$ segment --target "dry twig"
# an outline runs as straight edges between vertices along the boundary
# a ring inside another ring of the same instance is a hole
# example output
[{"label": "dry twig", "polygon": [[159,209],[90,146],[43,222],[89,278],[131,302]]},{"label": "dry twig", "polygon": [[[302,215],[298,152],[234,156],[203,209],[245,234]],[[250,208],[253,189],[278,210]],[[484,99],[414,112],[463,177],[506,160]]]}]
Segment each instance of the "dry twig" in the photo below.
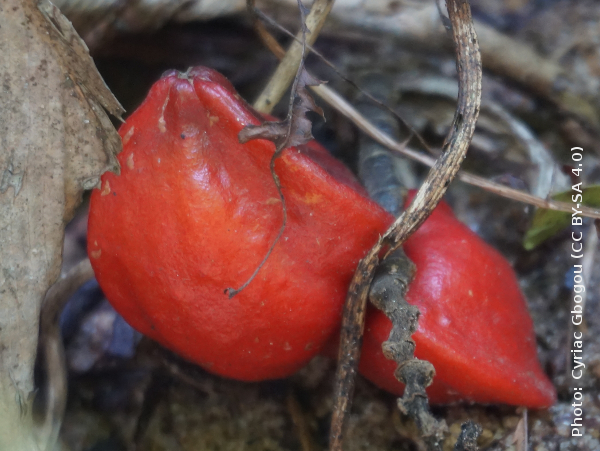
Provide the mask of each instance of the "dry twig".
[{"label": "dry twig", "polygon": [[89,259],[87,258],[78,264],[48,290],[43,304],[41,313],[39,342],[46,374],[45,399],[46,400],[43,425],[40,430],[40,441],[47,451],[53,450],[57,440],[65,410],[67,395],[67,376],[62,338],[59,324],[60,314],[69,299],[83,283],[91,279],[94,275]]},{"label": "dry twig", "polygon": [[407,238],[422,224],[440,200],[446,190],[448,185],[457,173],[473,136],[481,99],[481,61],[476,36],[471,17],[469,5],[466,0],[448,0],[448,7],[454,41],[456,47],[459,84],[458,104],[452,127],[443,147],[444,151],[442,155],[436,162],[411,204],[360,263],[350,286],[343,317],[334,407],[330,435],[330,450],[340,451],[342,447],[344,424],[349,411],[360,353],[366,310],[366,301],[370,285],[379,260],[378,256],[384,247],[388,245],[387,255],[402,245]]},{"label": "dry twig", "polygon": [[313,451],[317,449],[317,447],[312,436],[311,429],[306,416],[293,390],[290,390],[286,397],[286,405],[293,422],[296,433],[300,442],[302,451]]},{"label": "dry twig", "polygon": [[263,113],[270,113],[273,107],[277,104],[292,81],[303,59],[304,51],[304,42],[308,45],[312,45],[315,41],[333,5],[334,0],[316,0],[312,6],[310,12],[306,18],[306,32],[304,37],[303,30],[292,44],[265,88],[254,104],[254,108]]},{"label": "dry twig", "polygon": [[516,451],[528,451],[528,412],[526,408],[523,408],[522,416],[518,423],[514,434],[513,443],[515,445]]}]

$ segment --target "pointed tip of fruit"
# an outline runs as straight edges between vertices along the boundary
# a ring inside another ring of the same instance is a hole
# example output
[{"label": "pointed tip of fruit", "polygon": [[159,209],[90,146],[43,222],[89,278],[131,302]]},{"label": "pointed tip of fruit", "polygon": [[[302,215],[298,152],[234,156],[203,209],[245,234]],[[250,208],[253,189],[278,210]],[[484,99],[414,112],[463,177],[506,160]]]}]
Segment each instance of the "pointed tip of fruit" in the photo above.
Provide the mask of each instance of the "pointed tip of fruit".
[{"label": "pointed tip of fruit", "polygon": [[471,377],[467,377],[461,380],[449,379],[442,373],[441,377],[435,379],[433,384],[428,391],[433,404],[444,404],[453,403],[461,400],[473,403],[490,404],[504,404],[518,406],[522,406],[533,409],[541,409],[548,408],[555,404],[557,399],[556,389],[551,381],[536,363],[536,367],[520,372],[514,369],[505,371],[496,369],[491,375],[489,368]]},{"label": "pointed tip of fruit", "polygon": [[[528,362],[515,362],[511,365],[507,364],[504,368],[496,368],[492,375],[488,372],[489,387],[473,396],[474,402],[491,403],[500,403],[518,406],[522,406],[533,409],[541,409],[550,407],[555,404],[557,397],[556,389],[550,379],[543,371],[537,360],[537,356],[533,355]],[[493,391],[488,389],[494,387]]]},{"label": "pointed tip of fruit", "polygon": [[557,397],[556,389],[548,377],[539,369],[533,374],[522,375],[526,380],[521,384],[518,391],[521,393],[515,393],[515,397],[518,396],[522,405],[530,408],[537,409],[547,408],[550,407],[556,403]]}]

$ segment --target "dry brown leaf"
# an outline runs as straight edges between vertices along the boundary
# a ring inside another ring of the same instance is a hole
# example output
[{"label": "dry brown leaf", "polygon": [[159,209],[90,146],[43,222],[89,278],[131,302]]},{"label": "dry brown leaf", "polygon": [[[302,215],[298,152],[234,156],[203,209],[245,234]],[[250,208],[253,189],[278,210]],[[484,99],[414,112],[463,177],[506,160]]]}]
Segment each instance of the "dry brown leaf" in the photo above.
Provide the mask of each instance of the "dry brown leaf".
[{"label": "dry brown leaf", "polygon": [[120,118],[123,110],[102,80],[87,52],[87,48],[64,17],[48,1],[22,0],[3,0],[0,4],[0,52],[3,56],[0,97],[0,279],[0,450],[38,450],[30,409],[34,391],[33,372],[37,343],[40,306],[46,290],[59,276],[64,225],[71,218],[84,190],[96,185],[102,172],[107,169],[118,170],[115,154],[120,150],[120,140],[103,108]]}]

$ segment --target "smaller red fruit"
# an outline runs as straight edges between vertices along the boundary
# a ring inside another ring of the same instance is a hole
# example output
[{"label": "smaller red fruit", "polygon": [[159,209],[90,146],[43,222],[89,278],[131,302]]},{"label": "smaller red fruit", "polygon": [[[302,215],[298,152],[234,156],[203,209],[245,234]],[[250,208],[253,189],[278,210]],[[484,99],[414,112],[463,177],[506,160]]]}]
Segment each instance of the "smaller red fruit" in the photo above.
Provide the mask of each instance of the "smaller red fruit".
[{"label": "smaller red fruit", "polygon": [[[483,241],[456,218],[447,204],[441,202],[428,219],[406,243],[404,249],[408,257],[416,264],[417,273],[406,295],[407,302],[418,307],[421,313],[417,332],[413,335],[416,345],[415,357],[430,361],[437,370],[432,386],[427,389],[431,403],[446,403],[463,400],[481,403],[501,403],[540,408],[551,406],[556,400],[556,393],[552,384],[542,370],[538,361],[535,336],[531,319],[516,277],[508,262],[495,250]],[[383,356],[380,344],[388,339],[392,322],[380,311],[371,306],[367,316],[360,369],[363,375],[385,390],[400,395],[405,387],[393,377],[397,365]]]}]

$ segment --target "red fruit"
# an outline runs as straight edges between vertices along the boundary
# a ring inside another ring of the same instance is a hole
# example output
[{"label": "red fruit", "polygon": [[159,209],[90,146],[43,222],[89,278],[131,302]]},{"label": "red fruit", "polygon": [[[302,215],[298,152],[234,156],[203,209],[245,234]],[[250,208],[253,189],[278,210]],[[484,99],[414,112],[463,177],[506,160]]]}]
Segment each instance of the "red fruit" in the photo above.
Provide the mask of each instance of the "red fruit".
[{"label": "red fruit", "polygon": [[[89,221],[88,250],[96,276],[108,299],[133,327],[190,360],[215,373],[245,381],[284,377],[296,371],[318,352],[338,325],[347,288],[357,263],[390,223],[391,217],[360,192],[348,171],[318,146],[286,150],[275,164],[287,205],[288,217],[285,232],[255,279],[231,300],[223,290],[240,287],[259,266],[282,225],[282,206],[268,167],[275,145],[262,139],[239,145],[237,135],[246,124],[261,124],[255,112],[237,95],[227,79],[210,69],[196,68],[185,74],[170,72],[153,86],[145,102],[119,130],[125,147],[119,156],[122,174],[105,173],[100,188],[92,193]],[[315,160],[329,168],[325,171]]]},{"label": "red fruit", "polygon": [[[505,259],[455,218],[450,208],[442,201],[427,220],[405,244],[404,249],[408,257],[416,264],[417,273],[407,292],[407,302],[418,307],[421,312],[418,331],[413,335],[416,345],[415,357],[430,361],[436,369],[436,376],[432,385],[427,390],[432,403],[445,403],[462,400],[484,403],[503,403],[538,408],[551,406],[556,400],[555,389],[539,365],[532,322],[513,270]],[[371,307],[366,320],[364,343],[360,365],[360,372],[380,387],[399,395],[403,392],[403,386],[393,376],[396,364],[382,356],[381,345],[389,336],[391,322],[383,313]]]},{"label": "red fruit", "polygon": [[[125,149],[119,156],[123,175],[104,174],[101,189],[92,193],[88,241],[89,254],[100,285],[117,310],[138,330],[215,373],[249,381],[290,375],[317,353],[338,324],[347,286],[358,261],[393,219],[367,198],[346,169],[315,144],[285,151],[275,164],[288,207],[288,223],[283,236],[257,277],[232,300],[223,291],[241,286],[261,262],[279,230],[282,219],[281,203],[268,167],[275,145],[262,139],[239,145],[237,135],[244,126],[261,122],[222,76],[208,69],[196,68],[186,74],[170,73],[155,84],[145,102],[120,129]],[[555,391],[537,364],[533,327],[514,274],[505,260],[455,219],[448,207],[442,204],[406,245],[406,252],[419,268],[407,299],[421,309],[416,356],[433,362],[438,374],[429,392],[434,403],[462,400],[511,403],[537,407],[553,404]],[[382,356],[380,343],[387,338],[391,325],[384,315],[373,309],[368,315],[361,371],[380,386],[398,394],[403,388],[392,376],[396,365]]]}]

